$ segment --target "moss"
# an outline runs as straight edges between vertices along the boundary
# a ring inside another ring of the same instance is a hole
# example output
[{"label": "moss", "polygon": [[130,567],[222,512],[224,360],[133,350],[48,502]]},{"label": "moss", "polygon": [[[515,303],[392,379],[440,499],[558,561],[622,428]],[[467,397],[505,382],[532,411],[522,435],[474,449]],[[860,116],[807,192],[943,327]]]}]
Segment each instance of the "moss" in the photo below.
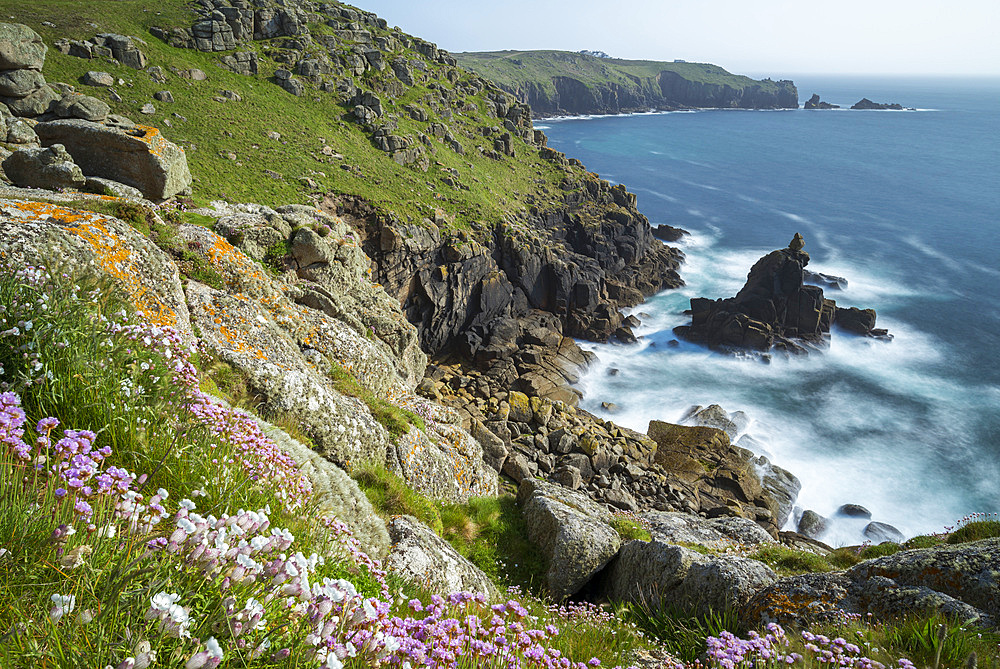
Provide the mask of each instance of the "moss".
[{"label": "moss", "polygon": [[901,545],[893,542],[883,542],[882,544],[866,546],[860,551],[860,559],[866,560],[894,554],[904,549]]},{"label": "moss", "polygon": [[611,522],[611,526],[619,535],[623,541],[638,540],[647,542],[651,541],[652,537],[648,530],[642,527],[640,523],[630,518],[620,516],[616,516]]}]

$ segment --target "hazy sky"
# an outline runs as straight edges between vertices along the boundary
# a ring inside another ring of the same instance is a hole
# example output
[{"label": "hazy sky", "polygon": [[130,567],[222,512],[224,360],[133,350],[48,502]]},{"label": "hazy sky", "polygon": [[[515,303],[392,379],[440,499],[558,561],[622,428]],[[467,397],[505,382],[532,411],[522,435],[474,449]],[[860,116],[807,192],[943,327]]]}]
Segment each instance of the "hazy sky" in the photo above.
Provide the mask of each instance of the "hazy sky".
[{"label": "hazy sky", "polygon": [[601,50],[620,58],[711,62],[736,72],[775,76],[798,73],[886,73],[1000,75],[1000,0],[486,0],[353,0],[357,6],[376,13],[404,31],[427,39],[450,51],[525,49]]}]

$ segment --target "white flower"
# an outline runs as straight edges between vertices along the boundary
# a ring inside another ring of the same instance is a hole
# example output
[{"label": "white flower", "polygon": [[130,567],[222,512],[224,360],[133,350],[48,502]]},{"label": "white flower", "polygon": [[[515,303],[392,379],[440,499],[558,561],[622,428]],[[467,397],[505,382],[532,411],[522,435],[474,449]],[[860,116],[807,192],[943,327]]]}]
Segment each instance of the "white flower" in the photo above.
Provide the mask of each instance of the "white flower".
[{"label": "white flower", "polygon": [[180,507],[188,511],[195,509],[196,505],[194,502],[189,499],[185,498],[179,502],[179,507]]},{"label": "white flower", "polygon": [[61,617],[70,613],[75,609],[75,595],[62,595],[57,593],[52,595],[50,599],[54,605],[49,614],[53,622],[57,622]]},{"label": "white flower", "polygon": [[157,495],[163,500],[167,499],[169,496],[168,491],[163,488],[159,488],[157,491]]},{"label": "white flower", "polygon": [[180,600],[180,594],[170,593],[163,591],[151,597],[151,607],[158,611],[166,612],[175,604]]},{"label": "white flower", "polygon": [[324,669],[342,669],[343,664],[337,657],[335,653],[328,653],[325,664],[323,665]]},{"label": "white flower", "polygon": [[210,658],[221,660],[223,657],[223,651],[214,636],[208,639],[205,643],[206,649],[209,654]]}]

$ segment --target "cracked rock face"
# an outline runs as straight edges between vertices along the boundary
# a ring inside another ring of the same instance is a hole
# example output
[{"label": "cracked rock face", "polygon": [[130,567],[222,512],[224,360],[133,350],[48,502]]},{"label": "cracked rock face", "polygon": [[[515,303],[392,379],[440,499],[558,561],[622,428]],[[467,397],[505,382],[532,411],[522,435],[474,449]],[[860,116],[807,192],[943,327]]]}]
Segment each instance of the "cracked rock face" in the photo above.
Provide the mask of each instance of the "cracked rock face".
[{"label": "cracked rock face", "polygon": [[701,612],[726,610],[742,606],[756,593],[776,580],[774,572],[761,562],[742,557],[705,555],[684,547],[666,544],[659,541],[646,542],[632,541],[625,545],[610,566],[605,576],[603,594],[616,601],[644,602],[653,607],[666,603],[670,603]]}]

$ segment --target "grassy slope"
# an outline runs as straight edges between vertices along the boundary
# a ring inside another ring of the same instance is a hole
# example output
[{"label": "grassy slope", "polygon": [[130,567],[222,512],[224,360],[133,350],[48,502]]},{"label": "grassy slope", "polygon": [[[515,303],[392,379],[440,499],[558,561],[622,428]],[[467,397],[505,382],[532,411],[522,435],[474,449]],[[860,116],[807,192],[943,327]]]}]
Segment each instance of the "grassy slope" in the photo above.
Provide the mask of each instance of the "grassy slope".
[{"label": "grassy slope", "polygon": [[[447,123],[467,151],[463,157],[436,141],[428,173],[400,166],[373,146],[365,130],[348,119],[349,109],[302,77],[308,89],[303,97],[293,97],[268,79],[279,66],[266,52],[277,53],[270,42],[248,44],[260,57],[260,75],[248,77],[230,73],[216,65],[219,55],[173,48],[148,33],[149,27],[191,26],[195,17],[182,0],[123,0],[95,3],[78,0],[0,0],[0,16],[32,26],[50,46],[57,38],[85,39],[108,30],[141,38],[148,63],[167,69],[167,83],[155,83],[148,74],[108,61],[79,59],[49,49],[44,71],[48,81],[74,84],[77,90],[109,102],[113,112],[160,128],[168,139],[185,147],[194,179],[195,202],[204,203],[216,198],[273,205],[306,201],[312,192],[361,195],[385,211],[419,220],[439,209],[455,214],[459,226],[477,220],[491,223],[524,206],[524,195],[559,184],[566,173],[538,157],[536,149],[515,138],[516,157],[499,161],[481,156],[477,146],[492,149],[492,141],[472,132],[481,125],[499,126],[499,120],[486,116],[482,95],[467,100],[478,105],[479,111],[455,114]],[[400,135],[423,133],[430,122],[442,121],[427,104],[429,123],[413,121],[401,108],[430,92],[419,83],[394,100],[380,94],[388,114],[396,115]],[[79,85],[79,77],[88,70],[107,71],[126,83],[115,87],[124,100],[114,104],[107,89]],[[369,91],[394,75],[388,70],[353,78],[356,85]],[[447,66],[427,62],[435,85],[454,88],[443,75]],[[209,80],[197,82],[181,78],[169,70],[204,69]],[[236,91],[243,102],[218,102],[212,99],[223,90]],[[456,170],[464,190],[443,183],[448,168]],[[175,103],[155,102],[152,93],[164,89],[172,91]],[[322,140],[344,157],[340,160],[321,154]],[[158,111],[152,116],[141,115],[138,109],[151,101]],[[313,179],[319,187],[311,190],[299,182],[303,178]],[[264,175],[265,168],[283,175],[282,181]],[[281,141],[267,139],[269,130],[281,133]],[[325,26],[311,25],[314,34],[328,32]],[[329,77],[332,81],[347,76],[341,71]],[[416,52],[406,51],[407,58],[422,58]],[[369,28],[374,35],[391,33]]]},{"label": "grassy slope", "polygon": [[760,85],[764,91],[778,91],[777,84],[768,80],[757,81],[745,76],[732,74],[718,66],[704,63],[687,63],[599,58],[579,53],[551,50],[531,51],[470,52],[454,54],[461,65],[505,87],[516,87],[531,83],[552,94],[556,90],[552,80],[555,76],[570,76],[590,86],[602,84],[615,84],[633,87],[637,85],[636,79],[651,79],[664,71],[675,72],[687,80],[702,83],[727,85],[738,90],[750,85]]}]

